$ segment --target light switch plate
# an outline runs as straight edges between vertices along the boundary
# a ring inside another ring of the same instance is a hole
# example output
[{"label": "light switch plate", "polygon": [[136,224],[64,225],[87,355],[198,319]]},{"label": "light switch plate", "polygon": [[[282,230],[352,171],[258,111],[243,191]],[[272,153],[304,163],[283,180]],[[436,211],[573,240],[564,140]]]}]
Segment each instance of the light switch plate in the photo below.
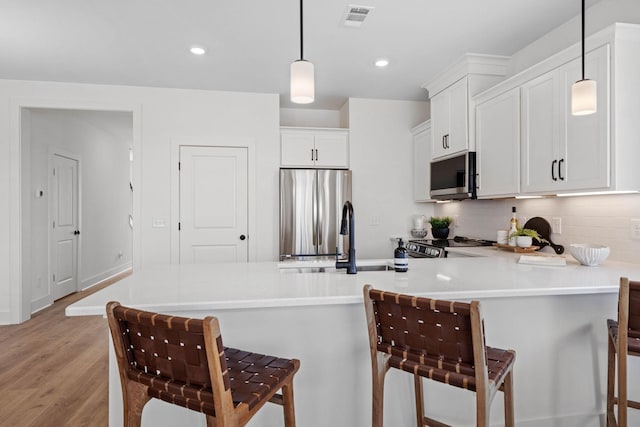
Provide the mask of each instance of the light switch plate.
[{"label": "light switch plate", "polygon": [[631,238],[635,240],[640,240],[640,219],[631,219]]},{"label": "light switch plate", "polygon": [[562,234],[562,221],[561,217],[552,217],[551,230],[552,234]]}]

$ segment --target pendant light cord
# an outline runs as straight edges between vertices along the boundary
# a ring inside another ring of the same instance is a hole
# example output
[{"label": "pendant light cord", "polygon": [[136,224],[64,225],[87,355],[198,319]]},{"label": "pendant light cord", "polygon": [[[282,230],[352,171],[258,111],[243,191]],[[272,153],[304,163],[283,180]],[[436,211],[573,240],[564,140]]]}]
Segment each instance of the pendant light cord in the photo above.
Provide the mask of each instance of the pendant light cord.
[{"label": "pendant light cord", "polygon": [[[303,57],[303,0],[300,0],[300,60],[304,60]],[[583,66],[583,75],[584,73],[584,64]],[[584,4],[584,0],[583,0],[583,4]]]},{"label": "pendant light cord", "polygon": [[582,0],[582,12],[581,16],[582,26],[582,80],[585,80],[585,0]]}]

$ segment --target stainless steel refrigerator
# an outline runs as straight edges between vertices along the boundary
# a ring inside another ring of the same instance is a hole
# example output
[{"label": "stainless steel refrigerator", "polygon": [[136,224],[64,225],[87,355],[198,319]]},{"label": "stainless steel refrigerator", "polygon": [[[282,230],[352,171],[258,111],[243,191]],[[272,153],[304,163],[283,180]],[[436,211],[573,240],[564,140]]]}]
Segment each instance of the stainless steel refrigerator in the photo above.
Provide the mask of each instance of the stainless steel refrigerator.
[{"label": "stainless steel refrigerator", "polygon": [[337,248],[338,254],[344,254],[348,249],[348,242],[339,233],[339,229],[343,204],[347,200],[351,201],[351,170],[313,169],[280,169],[280,260],[293,259],[312,259],[322,257],[335,257]]}]

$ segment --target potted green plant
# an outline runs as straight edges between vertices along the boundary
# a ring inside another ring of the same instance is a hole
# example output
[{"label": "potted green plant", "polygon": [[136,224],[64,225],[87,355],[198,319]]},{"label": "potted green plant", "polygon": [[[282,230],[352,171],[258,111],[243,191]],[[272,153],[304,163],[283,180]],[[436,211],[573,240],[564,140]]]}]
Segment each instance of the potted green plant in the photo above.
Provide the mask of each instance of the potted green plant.
[{"label": "potted green plant", "polygon": [[432,216],[429,221],[431,225],[431,229],[433,237],[437,239],[447,239],[449,232],[449,225],[453,222],[452,218],[447,216],[443,217],[434,217]]},{"label": "potted green plant", "polygon": [[542,238],[536,230],[522,228],[518,227],[515,232],[513,232],[508,236],[511,238],[516,238],[516,245],[520,247],[530,247],[533,243],[534,239],[541,243],[544,242],[548,242],[546,239]]}]

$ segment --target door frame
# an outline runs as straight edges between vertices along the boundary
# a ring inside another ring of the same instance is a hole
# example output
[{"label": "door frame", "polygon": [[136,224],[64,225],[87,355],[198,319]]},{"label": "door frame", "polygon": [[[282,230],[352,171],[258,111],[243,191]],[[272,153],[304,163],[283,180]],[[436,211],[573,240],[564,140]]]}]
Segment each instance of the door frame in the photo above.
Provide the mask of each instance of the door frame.
[{"label": "door frame", "polygon": [[169,223],[170,231],[170,245],[171,249],[170,258],[171,264],[178,264],[180,257],[180,238],[178,226],[180,207],[180,194],[178,165],[180,157],[180,146],[187,146],[241,148],[247,148],[247,187],[247,200],[248,262],[255,261],[258,244],[258,240],[255,230],[255,218],[253,214],[256,210],[256,189],[255,139],[250,137],[241,137],[225,136],[227,137],[198,138],[171,138],[171,174],[171,188],[170,192],[171,208]]},{"label": "door frame", "polygon": [[[53,156],[57,155],[77,162],[77,195],[78,199],[77,204],[77,229],[82,231],[82,157],[78,154],[61,149],[57,147],[49,146],[47,156],[47,169],[48,178],[47,182],[48,190],[48,195],[52,195],[52,177],[50,173],[53,167]],[[53,203],[50,196],[48,199],[48,208],[47,245],[47,262],[48,266],[47,271],[48,276],[47,280],[49,284],[52,283],[53,268],[52,264],[53,232],[52,226],[53,216],[52,207]],[[75,262],[76,267],[74,272],[76,281],[76,291],[78,291],[80,282],[79,278],[82,270],[80,253],[82,248],[82,234],[77,236]],[[49,298],[49,304],[56,300],[54,295],[50,284],[48,294]]]},{"label": "door frame", "polygon": [[[9,232],[10,251],[9,258],[9,287],[10,291],[8,312],[0,311],[0,324],[14,324],[24,322],[31,317],[31,283],[23,283],[23,268],[30,268],[29,260],[24,260],[22,255],[23,227],[25,222],[22,213],[31,209],[27,206],[23,206],[22,157],[21,153],[23,132],[27,124],[22,119],[29,109],[39,108],[48,109],[128,112],[132,114],[133,122],[133,171],[132,182],[135,190],[133,197],[133,212],[134,224],[139,224],[141,212],[142,104],[138,103],[106,103],[87,100],[83,101],[66,99],[18,98],[11,98],[9,109],[9,175],[10,179],[9,190],[9,201],[10,205],[9,222],[11,226]],[[141,267],[141,230],[139,225],[133,228],[133,249],[132,258],[134,270]]]}]

